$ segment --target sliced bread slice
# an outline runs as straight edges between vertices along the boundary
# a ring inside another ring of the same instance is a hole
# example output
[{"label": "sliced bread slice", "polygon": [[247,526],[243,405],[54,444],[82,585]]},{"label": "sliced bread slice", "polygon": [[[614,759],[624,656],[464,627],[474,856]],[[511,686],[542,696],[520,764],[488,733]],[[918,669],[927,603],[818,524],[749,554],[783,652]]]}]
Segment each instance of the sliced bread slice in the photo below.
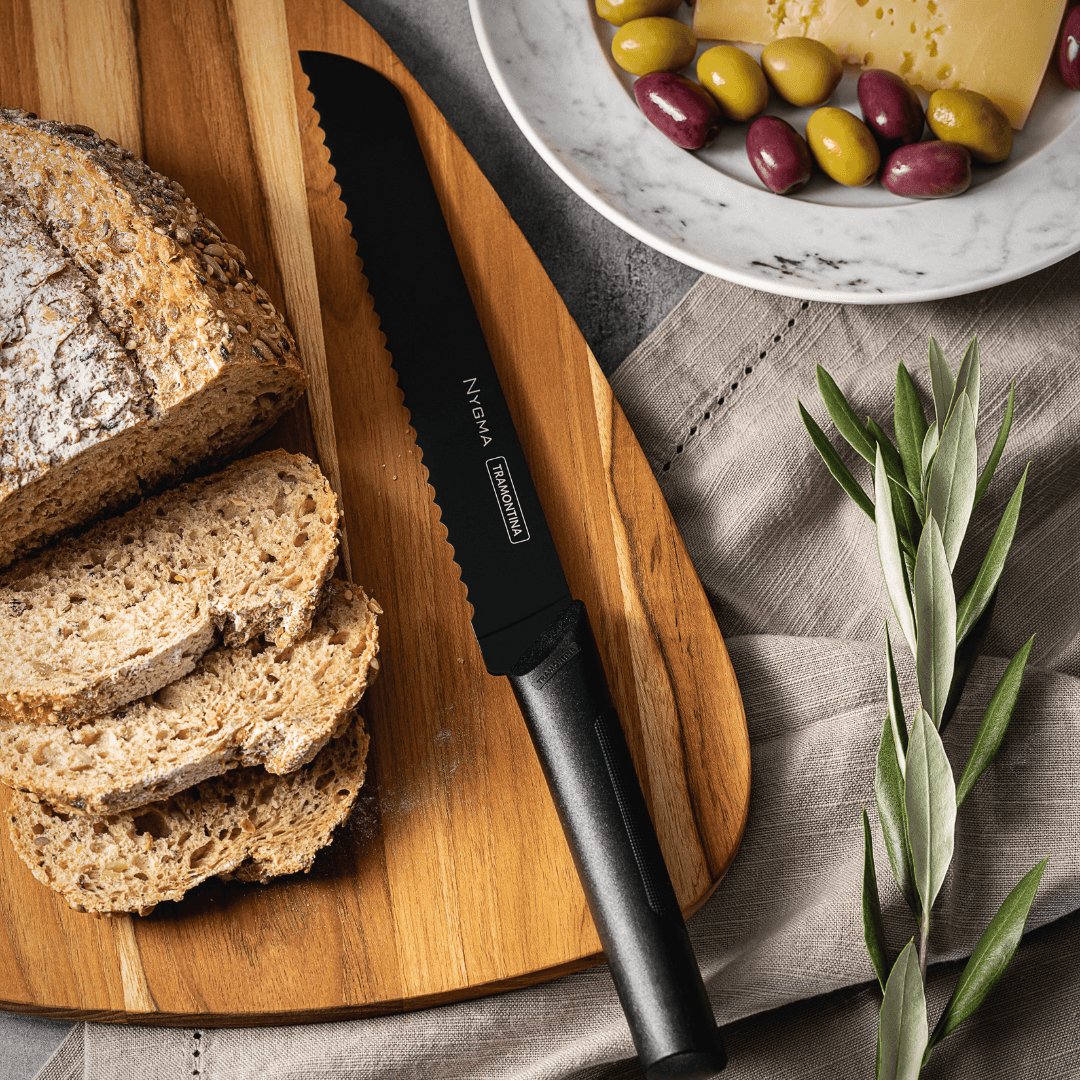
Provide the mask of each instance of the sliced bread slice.
[{"label": "sliced bread slice", "polygon": [[293,337],[265,291],[252,279],[243,255],[187,197],[180,185],[158,174],[126,150],[86,128],[42,120],[20,110],[0,108],[0,567],[60,532],[132,502],[204,460],[227,457],[268,428],[300,395],[305,384]]},{"label": "sliced bread slice", "polygon": [[292,772],[309,762],[326,743],[341,732],[378,669],[378,605],[355,586],[334,580],[307,636],[295,645],[283,649],[257,642],[210,651],[191,674],[116,713],[90,720],[79,726],[0,720],[0,782],[38,797],[57,808],[100,815],[146,805],[239,766],[261,765],[275,775]]},{"label": "sliced bread slice", "polygon": [[273,451],[237,462],[222,472],[172,490],[0,574],[0,717],[45,722],[100,715],[148,695],[189,673],[220,633],[228,646],[262,635],[282,648],[293,644],[306,633],[337,559],[339,512],[336,496],[317,466],[306,457]]},{"label": "sliced bread slice", "polygon": [[212,779],[151,806],[102,817],[68,814],[21,793],[14,793],[10,808],[10,832],[14,848],[38,880],[56,891],[76,910],[107,914],[126,912],[149,913],[159,902],[177,899],[212,875],[265,882],[273,877],[309,870],[317,852],[329,842],[334,829],[348,817],[364,778],[368,738],[359,719],[343,736],[327,745],[311,763],[285,777],[275,777],[256,767]]}]

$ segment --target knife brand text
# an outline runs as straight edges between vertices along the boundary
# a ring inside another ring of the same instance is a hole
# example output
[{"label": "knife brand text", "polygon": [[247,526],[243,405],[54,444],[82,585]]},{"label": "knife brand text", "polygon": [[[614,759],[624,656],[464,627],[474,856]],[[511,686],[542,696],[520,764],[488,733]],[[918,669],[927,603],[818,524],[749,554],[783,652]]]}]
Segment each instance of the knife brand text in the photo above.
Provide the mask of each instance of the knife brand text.
[{"label": "knife brand text", "polygon": [[575,640],[570,639],[532,675],[536,689],[542,688],[560,671],[564,668],[569,661],[581,653],[581,648]]},{"label": "knife brand text", "polygon": [[466,395],[477,430],[483,446],[487,447],[493,440],[487,422],[485,411],[480,399],[480,392],[477,386],[478,379],[473,377],[463,380]]},{"label": "knife brand text", "polygon": [[505,457],[500,456],[489,459],[485,462],[490,480],[498,501],[502,518],[510,543],[515,544],[522,543],[530,539],[530,534],[519,504],[517,492]]}]

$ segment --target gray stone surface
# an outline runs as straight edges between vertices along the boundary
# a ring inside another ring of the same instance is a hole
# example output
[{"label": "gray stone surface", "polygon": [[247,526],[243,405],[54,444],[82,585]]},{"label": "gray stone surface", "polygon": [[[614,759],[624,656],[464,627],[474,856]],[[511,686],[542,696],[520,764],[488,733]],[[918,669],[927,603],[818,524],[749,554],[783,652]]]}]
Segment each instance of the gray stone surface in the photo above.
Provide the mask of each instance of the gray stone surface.
[{"label": "gray stone surface", "polygon": [[[561,183],[518,131],[490,81],[473,36],[466,0],[349,0],[352,5],[378,29],[446,115],[508,207],[541,260],[606,372],[610,373],[680,299],[698,275],[639,243],[605,220]],[[0,1014],[0,1080],[29,1080],[57,1046],[68,1028],[65,1024]]]}]

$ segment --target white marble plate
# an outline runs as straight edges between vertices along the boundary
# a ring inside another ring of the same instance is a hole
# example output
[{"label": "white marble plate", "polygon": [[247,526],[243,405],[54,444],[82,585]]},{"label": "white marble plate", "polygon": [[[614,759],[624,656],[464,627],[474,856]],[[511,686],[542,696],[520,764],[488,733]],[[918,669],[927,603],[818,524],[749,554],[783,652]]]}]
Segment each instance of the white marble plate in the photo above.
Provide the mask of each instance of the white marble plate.
[{"label": "white marble plate", "polygon": [[[613,65],[608,46],[613,29],[595,17],[591,0],[469,0],[477,38],[495,85],[514,119],[542,157],[571,188],[614,223],[647,244],[695,268],[750,287],[802,298],[857,303],[909,302],[963,294],[1022,277],[1080,250],[1080,93],[1065,90],[1052,70],[1007,165],[979,170],[974,186],[961,197],[934,201],[900,200],[876,184],[864,189],[845,189],[819,176],[794,198],[767,193],[751,170],[744,151],[745,126],[728,126],[709,149],[693,155],[677,148],[643,119],[632,96],[632,80]],[[832,102],[856,111],[855,71],[848,71]],[[802,128],[810,111],[779,106],[775,96],[768,109]]]}]

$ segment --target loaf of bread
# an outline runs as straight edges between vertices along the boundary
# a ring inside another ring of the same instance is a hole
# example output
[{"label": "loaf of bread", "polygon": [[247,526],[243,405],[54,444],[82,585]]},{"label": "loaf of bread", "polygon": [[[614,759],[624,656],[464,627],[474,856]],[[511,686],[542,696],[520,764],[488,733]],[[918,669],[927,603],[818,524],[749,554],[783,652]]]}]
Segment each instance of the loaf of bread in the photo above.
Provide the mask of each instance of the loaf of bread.
[{"label": "loaf of bread", "polygon": [[0,109],[0,567],[56,534],[137,499],[204,460],[228,456],[262,432],[300,396],[304,382],[291,333],[245,265],[244,255],[192,204],[179,185],[158,174],[127,151],[87,129],[41,120],[18,110]]},{"label": "loaf of bread", "polygon": [[335,828],[348,816],[364,778],[368,740],[359,719],[343,736],[327,745],[309,765],[284,777],[272,776],[260,768],[245,769],[206,781],[163,802],[108,816],[77,815],[52,808],[23,793],[13,793],[10,809],[10,835],[15,849],[37,879],[60,894],[75,910],[102,913],[136,912],[147,915],[161,901],[177,900],[196,885],[213,876],[264,882],[271,878],[309,869],[318,851],[328,843]]},{"label": "loaf of bread", "polygon": [[210,651],[191,674],[121,711],[74,726],[0,720],[0,782],[29,793],[58,808],[101,815],[145,805],[237,767],[260,765],[273,774],[286,774],[301,767],[343,729],[378,669],[378,605],[355,586],[334,580],[307,636],[291,648],[279,648],[258,642]]},{"label": "loaf of bread", "polygon": [[262,635],[281,649],[295,644],[306,634],[337,560],[340,512],[336,496],[317,466],[305,456],[273,451],[236,462],[218,474],[191,482],[149,500],[0,574],[0,718],[51,723],[101,715],[153,693],[189,673],[220,636],[226,645],[238,645]]}]

